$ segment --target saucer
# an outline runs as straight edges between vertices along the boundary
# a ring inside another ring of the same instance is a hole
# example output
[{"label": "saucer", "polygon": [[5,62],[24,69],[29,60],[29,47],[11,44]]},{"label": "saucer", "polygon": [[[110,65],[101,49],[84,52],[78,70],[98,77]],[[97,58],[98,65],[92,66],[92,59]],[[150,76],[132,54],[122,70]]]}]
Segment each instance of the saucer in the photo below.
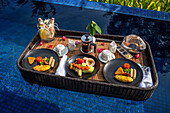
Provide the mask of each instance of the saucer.
[{"label": "saucer", "polygon": [[[102,59],[101,55],[102,57],[102,53],[101,52],[98,56],[99,60],[104,63],[107,63],[109,60],[106,60]],[[111,60],[114,59],[115,59],[115,55],[113,53],[112,55],[112,59]]]},{"label": "saucer", "polygon": [[59,56],[60,57],[68,53],[68,47],[66,45],[65,49],[65,53],[64,53],[60,55],[58,53],[56,50],[56,47],[52,50],[55,51]]}]

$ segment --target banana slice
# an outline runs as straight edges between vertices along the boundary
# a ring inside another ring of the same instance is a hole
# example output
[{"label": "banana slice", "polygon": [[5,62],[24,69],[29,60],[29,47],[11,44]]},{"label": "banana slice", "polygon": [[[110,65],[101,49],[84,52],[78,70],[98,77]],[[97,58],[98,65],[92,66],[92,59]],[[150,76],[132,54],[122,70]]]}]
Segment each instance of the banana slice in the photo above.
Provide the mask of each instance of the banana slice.
[{"label": "banana slice", "polygon": [[131,68],[130,78],[131,76],[133,79],[133,68]]},{"label": "banana slice", "polygon": [[133,79],[137,78],[136,77],[136,69],[134,69],[133,72]]}]

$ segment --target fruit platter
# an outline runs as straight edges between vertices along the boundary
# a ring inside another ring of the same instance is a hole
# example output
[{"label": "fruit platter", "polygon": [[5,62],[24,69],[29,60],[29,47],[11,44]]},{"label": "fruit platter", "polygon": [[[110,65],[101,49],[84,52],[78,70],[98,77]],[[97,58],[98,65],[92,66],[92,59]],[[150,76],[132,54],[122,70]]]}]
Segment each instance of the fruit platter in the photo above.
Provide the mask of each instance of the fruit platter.
[{"label": "fruit platter", "polygon": [[68,59],[66,65],[66,70],[69,75],[73,77],[86,79],[93,76],[97,74],[100,68],[100,64],[99,60],[95,57],[91,55],[87,54],[77,54],[79,55],[75,55]]}]

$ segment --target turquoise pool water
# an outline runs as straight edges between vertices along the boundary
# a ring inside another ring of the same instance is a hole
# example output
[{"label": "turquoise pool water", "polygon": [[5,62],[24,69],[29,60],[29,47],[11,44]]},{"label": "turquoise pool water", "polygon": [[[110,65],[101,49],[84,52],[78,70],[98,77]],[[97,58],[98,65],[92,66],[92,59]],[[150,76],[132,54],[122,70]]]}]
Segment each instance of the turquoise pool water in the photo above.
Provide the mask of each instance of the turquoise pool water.
[{"label": "turquoise pool water", "polygon": [[[162,112],[170,112],[170,88],[169,90],[170,82],[169,84],[170,76],[170,56],[169,52],[170,32],[170,22],[153,19],[142,18],[135,16],[131,16],[115,13],[110,13],[103,11],[80,8],[61,5],[24,0],[14,0],[16,1],[9,0],[7,1],[5,0],[0,2],[0,70],[0,106],[1,112],[71,112],[111,112],[116,113],[124,112],[128,113],[139,112],[157,113]],[[85,27],[89,21],[93,20],[97,22],[102,29],[103,33],[108,34],[124,35],[135,34],[139,35],[147,41],[148,41],[151,47],[154,58],[159,79],[159,85],[155,90],[151,98],[145,101],[134,101],[111,97],[102,96],[91,94],[76,92],[60,89],[42,86],[36,84],[32,85],[24,81],[17,67],[16,63],[17,59],[24,49],[34,36],[37,32],[36,25],[38,21],[38,17],[42,17],[47,18],[55,17],[55,21],[59,24],[59,28],[63,29],[81,31],[86,31]]]}]

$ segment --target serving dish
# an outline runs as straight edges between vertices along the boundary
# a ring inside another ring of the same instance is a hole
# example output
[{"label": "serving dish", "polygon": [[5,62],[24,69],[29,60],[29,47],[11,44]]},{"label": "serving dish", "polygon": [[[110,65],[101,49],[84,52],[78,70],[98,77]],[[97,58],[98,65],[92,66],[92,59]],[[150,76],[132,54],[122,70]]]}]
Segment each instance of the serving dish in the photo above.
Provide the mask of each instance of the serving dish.
[{"label": "serving dish", "polygon": [[[38,32],[24,50],[19,57],[17,61],[17,65],[20,72],[25,81],[29,82],[31,84],[36,84],[43,85],[51,87],[59,88],[69,90],[87,93],[109,96],[128,99],[133,100],[146,100],[151,97],[155,89],[158,85],[158,78],[151,50],[149,45],[145,40],[146,48],[143,52],[139,53],[141,57],[137,59],[136,60],[134,56],[130,59],[138,64],[139,62],[142,66],[146,66],[151,68],[151,73],[153,84],[153,86],[147,88],[143,88],[134,86],[118,84],[107,82],[103,75],[103,69],[105,64],[101,62],[100,64],[100,68],[97,74],[87,79],[82,79],[75,77],[69,76],[65,76],[65,77],[51,73],[40,72],[28,69],[23,67],[22,64],[22,60],[27,54],[28,53],[33,50],[43,48],[48,48],[51,43],[53,45],[52,49],[58,44],[64,44],[66,47],[68,44],[68,40],[65,41],[61,39],[64,36],[70,37],[73,40],[77,40],[81,41],[81,36],[82,36],[88,32],[71,31],[65,30],[63,30],[59,29],[61,30],[56,30],[57,35],[56,33],[54,40],[39,47],[39,43],[41,42]],[[97,48],[101,48],[108,49],[108,48],[110,44],[113,40],[115,41],[117,45],[120,45],[124,38],[124,36],[114,35],[103,34],[101,35],[95,34],[96,40],[96,44]],[[81,53],[80,48],[81,48],[81,44],[77,45],[76,44],[75,52],[74,50],[71,54],[69,51],[67,55],[69,59],[70,58],[75,55]],[[114,54],[116,58],[123,58],[123,56],[116,51]],[[94,54],[93,52],[89,54],[93,55],[91,56],[97,56],[100,54],[98,53]],[[105,46],[100,45],[103,42],[105,42]]]},{"label": "serving dish", "polygon": [[52,56],[55,60],[55,62],[54,67],[47,71],[50,71],[56,68],[58,64],[59,60],[59,57],[57,53],[52,50],[48,49],[35,49],[37,50],[33,50],[27,53],[23,59],[22,62],[22,66],[27,69],[32,70],[33,70],[33,66],[34,67],[37,65],[39,65],[38,62],[35,61],[34,63],[30,65],[28,61],[28,57],[33,57],[38,58],[36,57],[41,56],[43,59],[45,57],[50,58]]},{"label": "serving dish", "polygon": [[74,62],[76,62],[74,61],[78,58],[85,58],[83,57],[91,58],[95,61],[94,70],[92,73],[83,73],[82,75],[82,79],[87,79],[97,74],[100,68],[100,64],[99,60],[95,57],[91,55],[87,54],[77,54],[79,55],[75,55],[68,59],[66,63],[66,70],[69,75],[73,77],[80,78],[80,75],[79,77],[76,71],[75,73],[75,71],[70,69],[70,64]]},{"label": "serving dish", "polygon": [[146,48],[146,45],[142,38],[136,35],[132,34],[131,35],[125,36],[123,40],[121,45],[126,49],[127,49],[128,52],[133,53],[139,53],[143,52]]},{"label": "serving dish", "polygon": [[[106,80],[111,83],[124,85],[133,86],[138,86],[141,81],[143,77],[143,73],[141,67],[140,69],[139,65],[132,61],[127,59],[121,58],[116,58],[118,59],[114,59],[110,61],[106,64],[105,65],[103,69],[103,74]],[[133,82],[128,83],[122,82],[119,81],[114,78],[116,70],[120,67],[123,67],[123,63],[124,64],[126,63],[130,64],[130,68],[136,69],[137,72],[136,77],[133,81]]]}]

